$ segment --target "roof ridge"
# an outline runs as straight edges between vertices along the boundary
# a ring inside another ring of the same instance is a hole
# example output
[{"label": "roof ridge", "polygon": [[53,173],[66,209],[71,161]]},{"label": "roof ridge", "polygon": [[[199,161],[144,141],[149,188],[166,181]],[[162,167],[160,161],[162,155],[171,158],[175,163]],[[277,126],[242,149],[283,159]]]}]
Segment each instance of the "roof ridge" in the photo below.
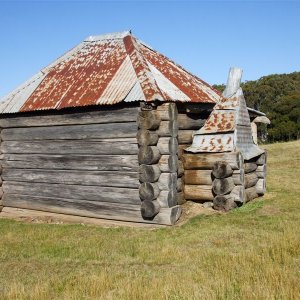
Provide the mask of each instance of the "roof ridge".
[{"label": "roof ridge", "polygon": [[116,32],[99,35],[89,36],[83,41],[86,42],[92,42],[104,40],[115,39],[123,39],[125,36],[130,35],[131,35],[131,30],[127,30],[127,31]]}]

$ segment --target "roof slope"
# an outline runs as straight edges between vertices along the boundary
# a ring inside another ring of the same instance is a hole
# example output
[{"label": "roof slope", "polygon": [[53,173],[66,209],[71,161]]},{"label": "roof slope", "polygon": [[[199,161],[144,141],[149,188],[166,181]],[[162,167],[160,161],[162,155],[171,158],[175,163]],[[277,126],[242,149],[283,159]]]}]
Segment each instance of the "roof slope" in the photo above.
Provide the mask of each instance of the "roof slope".
[{"label": "roof slope", "polygon": [[121,102],[142,101],[182,101],[208,103],[218,103],[222,96],[208,84],[191,74],[175,63],[135,38],[130,31],[99,36],[90,37],[58,59],[1,100],[0,107],[0,113],[10,113],[84,106],[114,104]]}]

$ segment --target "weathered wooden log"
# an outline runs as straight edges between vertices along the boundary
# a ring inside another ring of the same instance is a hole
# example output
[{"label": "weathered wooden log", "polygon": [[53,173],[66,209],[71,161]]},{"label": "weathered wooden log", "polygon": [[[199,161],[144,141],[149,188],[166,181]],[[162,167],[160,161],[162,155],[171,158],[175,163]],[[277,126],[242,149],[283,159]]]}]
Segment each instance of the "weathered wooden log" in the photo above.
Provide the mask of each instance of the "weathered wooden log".
[{"label": "weathered wooden log", "polygon": [[231,167],[228,162],[224,161],[217,161],[213,164],[212,171],[212,175],[216,178],[220,179],[228,177],[232,175],[233,173],[233,171]]},{"label": "weathered wooden log", "polygon": [[158,165],[145,165],[143,164],[139,166],[139,180],[142,182],[154,182],[158,180],[160,176],[161,172]]},{"label": "weathered wooden log", "polygon": [[184,174],[185,180],[185,184],[194,185],[212,185],[212,174],[211,170],[185,170]]},{"label": "weathered wooden log", "polygon": [[246,199],[245,190],[244,186],[239,185],[241,186],[235,186],[232,191],[231,191],[229,195],[237,204],[239,206],[244,205],[242,204],[246,202]]},{"label": "weathered wooden log", "polygon": [[178,178],[177,181],[177,191],[180,192],[183,190],[183,182],[182,178]]},{"label": "weathered wooden log", "polygon": [[266,165],[259,165],[256,170],[256,175],[257,173],[258,178],[265,179],[266,177],[267,169]]},{"label": "weathered wooden log", "polygon": [[179,130],[178,135],[178,143],[181,144],[186,144],[191,145],[193,140],[193,136],[194,130]]},{"label": "weathered wooden log", "polygon": [[[138,176],[138,172],[118,171],[89,171],[67,170],[59,170],[37,169],[17,169],[3,168],[2,179],[4,181],[19,181],[26,182],[49,183],[77,184],[82,185],[91,185],[111,187],[118,187],[137,188],[139,187]],[[159,168],[157,167],[159,172]]]},{"label": "weathered wooden log", "polygon": [[214,198],[214,196],[212,192],[212,186],[210,185],[189,185],[185,184],[184,189],[184,193],[185,199],[190,200],[200,201],[207,200],[213,200]]},{"label": "weathered wooden log", "polygon": [[258,180],[255,187],[256,189],[257,194],[260,195],[260,196],[265,194],[266,192],[266,180],[264,179],[260,179],[262,178],[258,179]]},{"label": "weathered wooden log", "polygon": [[233,94],[235,94],[240,87],[240,85],[242,74],[243,73],[242,69],[235,67],[231,67],[229,73],[225,90],[223,92],[223,96],[227,98],[233,96]]},{"label": "weathered wooden log", "polygon": [[190,146],[189,144],[181,144],[183,145],[178,145],[178,157],[181,161],[183,155],[185,154],[184,150]]},{"label": "weathered wooden log", "polygon": [[186,201],[184,197],[184,193],[183,192],[179,192],[178,194],[177,192],[177,198],[176,196],[177,200],[177,204],[180,205],[184,204]]},{"label": "weathered wooden log", "polygon": [[1,187],[3,182],[1,176],[0,177],[0,187]]},{"label": "weathered wooden log", "polygon": [[67,154],[57,155],[49,154],[51,155],[43,154],[2,154],[2,164],[4,168],[27,169],[36,169],[79,170],[102,171],[125,171],[138,172],[138,157],[135,155],[92,155],[94,154],[87,155]]},{"label": "weathered wooden log", "polygon": [[177,172],[178,168],[178,159],[177,155],[162,155],[158,163],[161,171],[164,172]]},{"label": "weathered wooden log", "polygon": [[180,216],[182,212],[182,210],[180,206],[179,205],[168,208],[161,208],[159,213],[154,217],[153,222],[160,224],[169,225],[173,225],[176,223]]},{"label": "weathered wooden log", "polygon": [[177,154],[178,152],[178,142],[177,138],[167,137],[160,137],[158,141],[157,146],[159,150],[162,155],[166,155]]},{"label": "weathered wooden log", "polygon": [[180,177],[184,175],[184,169],[183,164],[181,160],[179,160],[178,163],[178,170],[177,171],[178,177]]},{"label": "weathered wooden log", "polygon": [[218,179],[214,179],[212,186],[213,192],[218,195],[223,195],[227,194],[231,192],[235,186],[232,177],[226,177],[228,178]]},{"label": "weathered wooden log", "polygon": [[178,135],[178,122],[177,120],[174,120],[170,121],[161,121],[159,128],[157,130],[158,135],[161,137],[177,137]]},{"label": "weathered wooden log", "polygon": [[83,199],[91,201],[105,202],[124,203],[140,205],[139,188],[115,187],[109,187],[93,185],[71,184],[55,183],[46,182],[46,183],[11,181],[3,181],[3,189],[4,193],[33,196],[42,197],[54,197],[59,198],[74,199],[75,202]]},{"label": "weathered wooden log", "polygon": [[158,117],[163,121],[165,121],[174,120],[178,118],[178,112],[177,108],[176,103],[164,103],[158,106],[157,105],[156,111],[155,111]]},{"label": "weathered wooden log", "polygon": [[159,149],[155,146],[141,146],[139,149],[138,160],[140,165],[141,164],[156,164],[160,159],[161,155]]},{"label": "weathered wooden log", "polygon": [[137,141],[140,146],[153,146],[157,144],[158,140],[159,137],[158,137],[157,133],[149,131],[150,130],[139,129],[137,133]]},{"label": "weathered wooden log", "polygon": [[244,164],[244,168],[245,174],[253,172],[257,169],[257,164],[255,163],[248,163],[250,162]]},{"label": "weathered wooden log", "polygon": [[0,119],[0,128],[27,127],[53,126],[62,125],[74,125],[97,124],[113,123],[126,122],[135,122],[138,114],[139,107],[124,107],[116,106],[106,107],[102,106],[101,110],[95,111],[85,111],[78,113],[67,112],[59,113],[56,111],[54,114],[50,113],[46,115],[29,115],[27,114],[22,116],[18,115],[13,115]]},{"label": "weathered wooden log", "polygon": [[43,127],[11,128],[1,130],[1,136],[4,141],[22,141],[45,140],[72,140],[93,139],[126,138],[136,137],[137,127],[136,122],[131,122],[127,123],[96,124],[74,125]]},{"label": "weathered wooden log", "polygon": [[245,176],[244,169],[240,169],[238,170],[234,170],[232,176],[233,180],[235,185],[244,185],[245,180]]},{"label": "weathered wooden log", "polygon": [[138,155],[138,147],[137,142],[135,137],[133,138],[117,138],[111,139],[89,140],[55,140],[49,141],[45,140],[29,141],[3,141],[1,144],[1,148],[3,153],[26,154],[58,154],[62,155],[65,154],[102,155]]},{"label": "weathered wooden log", "polygon": [[256,185],[257,181],[258,181],[258,177],[256,173],[257,172],[251,172],[253,173],[249,173],[245,174],[245,188],[249,188]]},{"label": "weathered wooden log", "polygon": [[141,184],[139,188],[139,195],[142,200],[152,201],[153,200],[157,198],[160,192],[158,185],[155,183],[145,182]]},{"label": "weathered wooden log", "polygon": [[240,169],[242,167],[241,163],[242,161],[242,157],[240,153],[241,152],[227,152],[225,153],[205,153],[193,154],[185,153],[182,158],[183,164],[184,162],[184,167],[186,170],[189,169],[204,169],[211,170],[215,161],[222,160],[222,161],[226,161],[231,167],[234,170]]},{"label": "weathered wooden log", "polygon": [[137,122],[139,128],[148,130],[149,129],[153,129],[151,130],[157,129],[160,125],[161,120],[160,120],[154,112],[155,111],[149,110],[147,111],[140,111],[138,115]]},{"label": "weathered wooden log", "polygon": [[174,190],[162,190],[157,198],[158,203],[159,201],[160,206],[165,208],[167,207],[171,207],[176,206],[178,202],[177,195],[178,193]]},{"label": "weathered wooden log", "polygon": [[177,188],[177,173],[161,173],[161,175],[160,175],[157,183],[160,190],[176,190]]},{"label": "weathered wooden log", "polygon": [[152,218],[158,213],[160,209],[160,205],[159,205],[158,201],[154,200],[155,201],[148,201],[146,200],[142,202],[141,207],[141,214],[143,218]]},{"label": "weathered wooden log", "polygon": [[3,190],[1,186],[0,191],[0,199],[1,199],[3,195]]},{"label": "weathered wooden log", "polygon": [[248,202],[254,199],[259,197],[259,196],[256,190],[256,189],[255,185],[254,187],[252,187],[245,189],[246,197],[246,202]]},{"label": "weathered wooden log", "polygon": [[258,159],[256,160],[256,164],[258,165],[262,165],[266,164],[267,160],[267,152],[263,153],[258,157]]},{"label": "weathered wooden log", "polygon": [[218,195],[214,198],[213,203],[213,207],[215,210],[222,211],[228,211],[237,207],[237,205],[233,198],[227,195]]}]

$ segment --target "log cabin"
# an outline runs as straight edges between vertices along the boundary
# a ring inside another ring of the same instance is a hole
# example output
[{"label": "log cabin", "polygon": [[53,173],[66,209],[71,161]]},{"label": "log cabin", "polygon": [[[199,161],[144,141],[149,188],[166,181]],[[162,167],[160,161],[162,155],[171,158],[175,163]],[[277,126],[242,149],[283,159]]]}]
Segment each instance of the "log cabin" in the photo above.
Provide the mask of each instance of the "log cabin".
[{"label": "log cabin", "polygon": [[183,204],[187,201],[212,202],[215,209],[228,211],[266,193],[266,152],[258,147],[250,118],[267,119],[264,114],[247,108],[240,85],[242,71],[236,68],[230,70],[226,89],[222,94],[205,82],[187,71],[128,32],[122,32],[90,37],[49,65],[2,99],[0,104],[1,156],[1,166],[0,211],[15,208],[79,216],[143,223],[173,225],[180,217]]}]

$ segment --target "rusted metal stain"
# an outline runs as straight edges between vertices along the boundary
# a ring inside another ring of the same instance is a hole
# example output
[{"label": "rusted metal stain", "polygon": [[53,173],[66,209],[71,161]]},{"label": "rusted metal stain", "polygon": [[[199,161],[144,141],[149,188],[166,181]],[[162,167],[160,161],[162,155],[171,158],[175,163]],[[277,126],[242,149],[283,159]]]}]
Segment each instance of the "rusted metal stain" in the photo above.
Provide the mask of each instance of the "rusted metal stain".
[{"label": "rusted metal stain", "polygon": [[217,93],[206,83],[195,76],[189,73],[173,62],[166,57],[153,50],[151,50],[147,47],[141,44],[141,52],[149,62],[153,65],[180,90],[191,99],[192,102],[215,103],[221,100],[221,96]]},{"label": "rusted metal stain", "polygon": [[230,110],[231,111],[221,110],[214,110],[206,121],[204,125],[197,133],[202,133],[200,134],[208,133],[225,132],[234,131],[235,129],[235,112]]},{"label": "rusted metal stain", "polygon": [[128,102],[135,101],[172,101],[214,103],[218,103],[222,100],[222,96],[205,82],[194,76],[167,58],[140,41],[135,39],[130,32],[123,32],[98,36],[90,37],[59,58],[30,79],[24,84],[2,99],[0,106],[0,113],[10,113],[40,110],[55,109],[93,105],[109,105],[124,101]]}]

